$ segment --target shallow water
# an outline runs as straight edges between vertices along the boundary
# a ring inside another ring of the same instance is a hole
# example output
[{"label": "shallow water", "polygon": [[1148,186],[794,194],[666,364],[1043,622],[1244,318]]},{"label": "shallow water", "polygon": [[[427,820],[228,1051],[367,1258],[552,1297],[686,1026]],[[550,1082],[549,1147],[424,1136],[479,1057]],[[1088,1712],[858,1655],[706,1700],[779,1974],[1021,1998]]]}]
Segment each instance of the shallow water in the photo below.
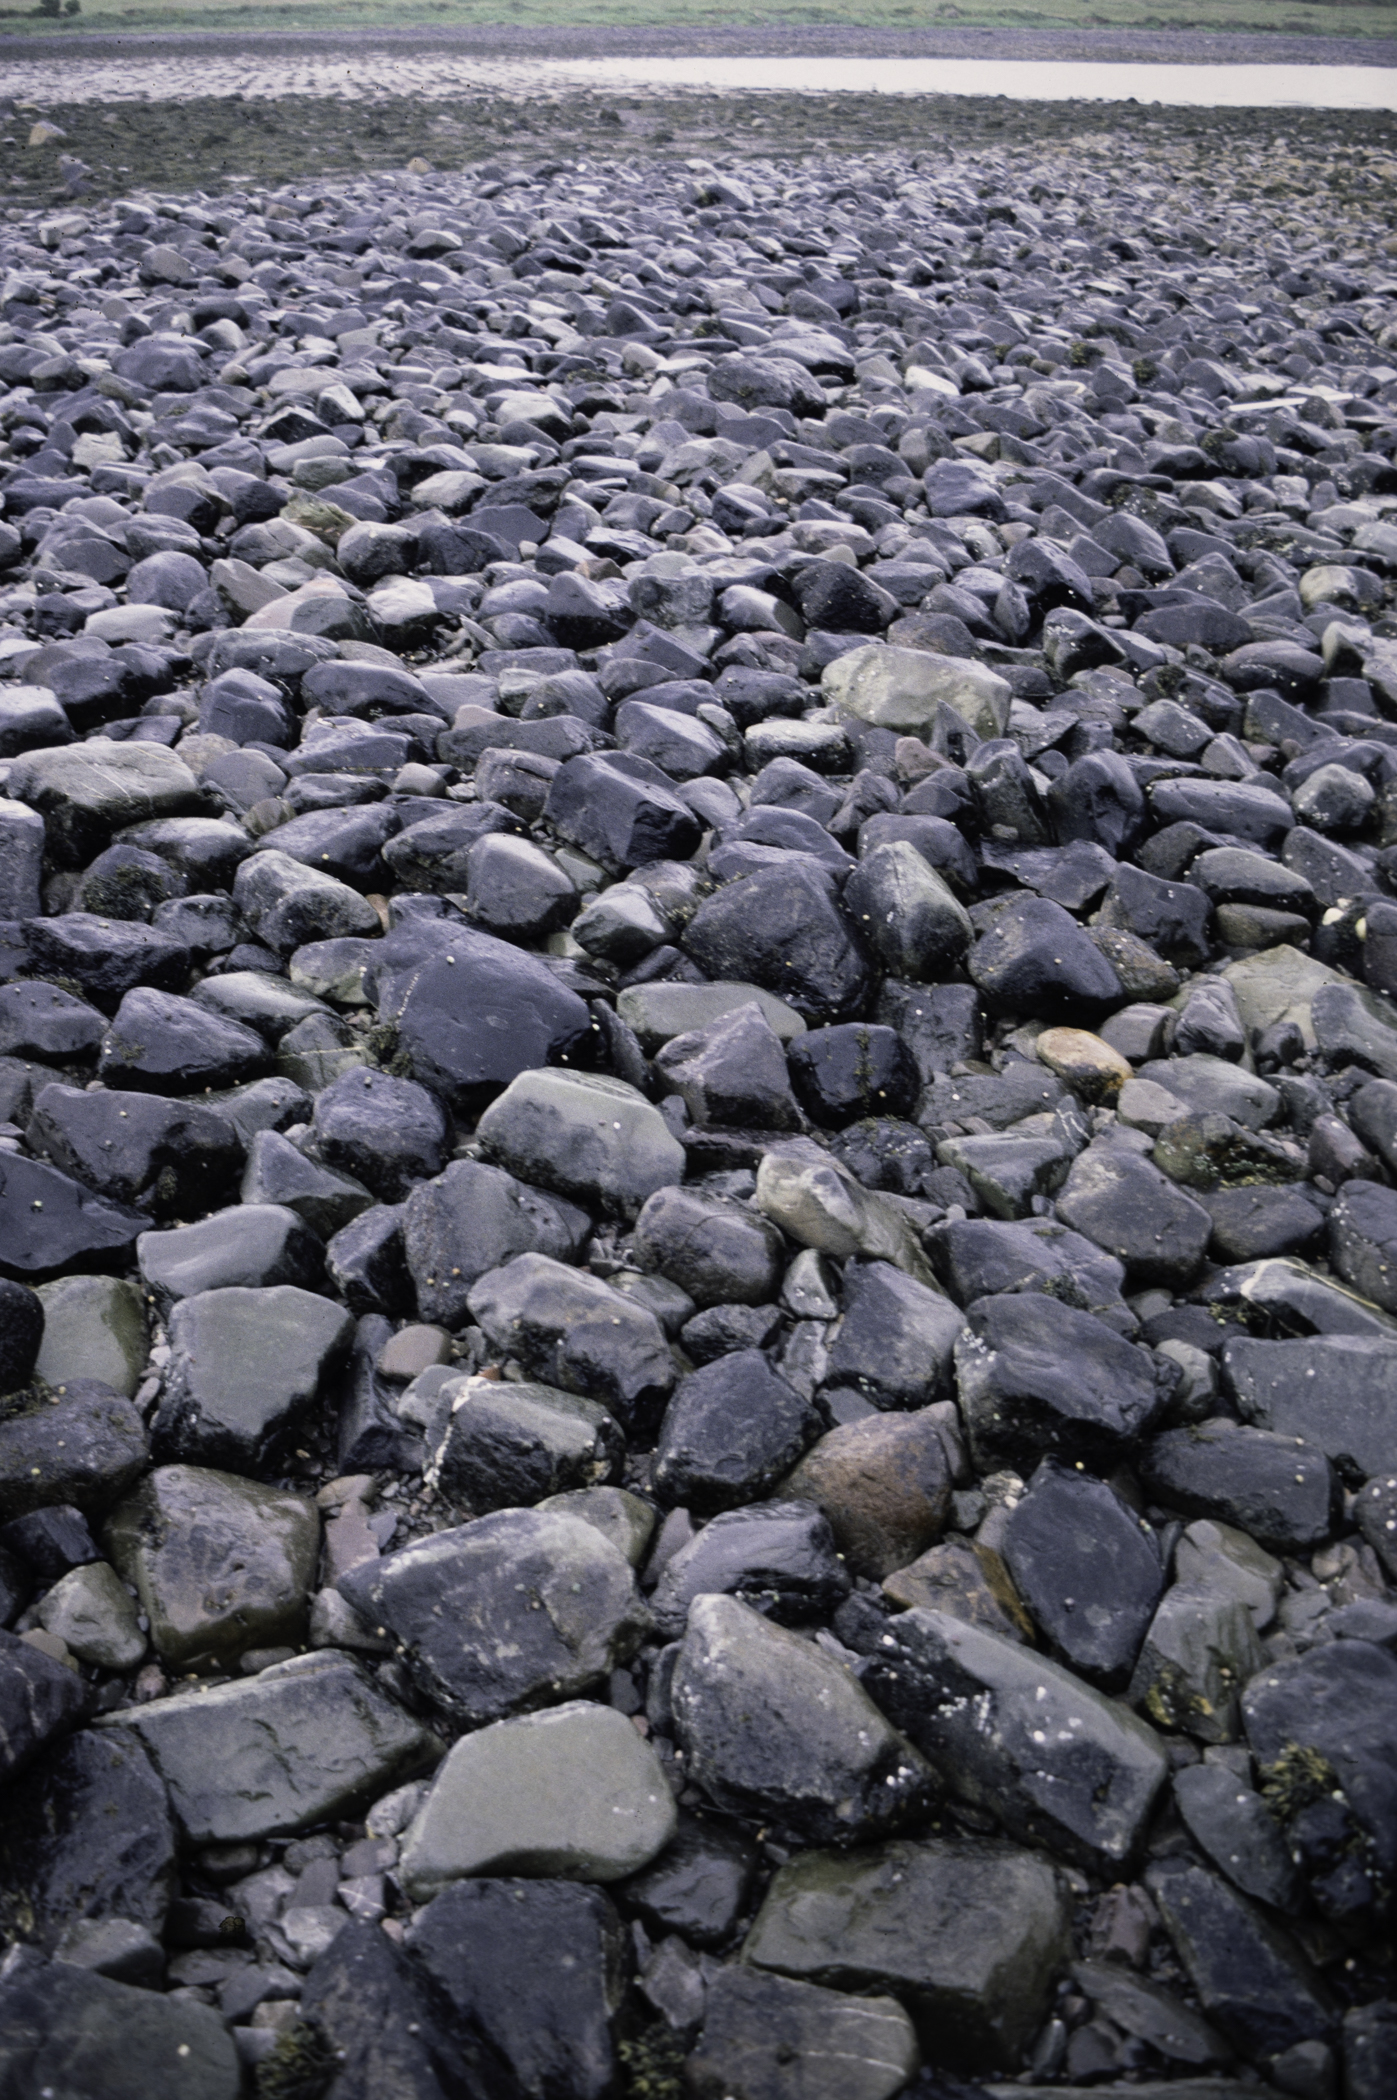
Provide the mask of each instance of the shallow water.
[{"label": "shallow water", "polygon": [[9,60],[4,63],[5,90],[19,100],[65,104],[239,94],[259,100],[298,95],[359,98],[408,93],[435,100],[472,90],[517,94],[602,90],[782,92],[827,97],[843,94],[1002,96],[1023,101],[1085,100],[1204,107],[1397,111],[1397,67],[1385,65],[1181,64],[933,57],[624,55],[606,58],[492,58],[369,46],[275,57],[202,52],[151,56]]}]

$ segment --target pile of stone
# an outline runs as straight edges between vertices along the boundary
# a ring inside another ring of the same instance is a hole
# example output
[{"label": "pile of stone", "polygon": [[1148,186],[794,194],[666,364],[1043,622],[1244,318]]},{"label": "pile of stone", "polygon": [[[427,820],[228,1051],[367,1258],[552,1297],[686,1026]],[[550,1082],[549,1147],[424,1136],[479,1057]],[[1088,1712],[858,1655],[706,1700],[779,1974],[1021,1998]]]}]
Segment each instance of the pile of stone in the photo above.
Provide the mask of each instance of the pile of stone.
[{"label": "pile of stone", "polygon": [[6,222],[0,241],[0,1568],[0,2086],[16,2095],[591,2100],[624,2093],[775,2100],[1044,2091],[1379,2100],[1397,2087],[1390,1953],[1397,1847],[1397,1005],[1397,315],[1372,216],[1335,244],[1318,205],[1154,184],[1071,147],[759,165],[543,166],[275,196],[157,198]]}]

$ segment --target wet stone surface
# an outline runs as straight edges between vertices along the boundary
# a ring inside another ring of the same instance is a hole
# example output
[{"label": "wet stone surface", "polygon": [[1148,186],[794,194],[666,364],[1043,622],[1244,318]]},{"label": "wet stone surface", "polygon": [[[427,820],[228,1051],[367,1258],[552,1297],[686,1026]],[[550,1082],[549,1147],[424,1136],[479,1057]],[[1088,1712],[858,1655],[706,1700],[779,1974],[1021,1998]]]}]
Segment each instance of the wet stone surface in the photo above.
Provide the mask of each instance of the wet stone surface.
[{"label": "wet stone surface", "polygon": [[189,105],[178,152],[166,105],[4,110],[18,180],[0,225],[0,1776],[0,2090],[219,2096],[823,2100],[1047,2091],[1374,2100],[1392,2088],[1397,1818],[1397,292],[1383,119],[1073,109],[804,107],[783,96],[505,102],[298,96]]}]

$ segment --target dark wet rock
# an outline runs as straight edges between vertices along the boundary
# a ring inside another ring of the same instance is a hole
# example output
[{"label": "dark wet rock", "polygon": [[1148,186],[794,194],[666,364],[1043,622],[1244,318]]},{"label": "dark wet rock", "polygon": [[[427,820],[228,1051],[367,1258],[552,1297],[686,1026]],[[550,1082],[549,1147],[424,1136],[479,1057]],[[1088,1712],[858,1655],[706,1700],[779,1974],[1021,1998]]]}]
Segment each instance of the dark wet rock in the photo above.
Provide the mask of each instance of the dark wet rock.
[{"label": "dark wet rock", "polygon": [[359,1808],[429,1760],[434,1742],[350,1658],[334,1649],[277,1662],[255,1677],[180,1693],[121,1712],[108,1726],[134,1732],[165,1782],[176,1817],[189,1841],[198,1845],[234,1843],[297,1831]]},{"label": "dark wet rock", "polygon": [[401,929],[387,941],[377,976],[380,1015],[395,1024],[400,1055],[407,1059],[414,1076],[457,1110],[475,1110],[520,1072],[568,1055],[589,1027],[586,1005],[537,959],[493,936],[428,920]]},{"label": "dark wet rock", "polygon": [[298,1642],[304,1633],[307,1605],[321,1543],[318,1514],[305,1499],[228,1474],[186,1465],[157,1466],[109,1517],[102,1538],[118,1573],[132,1585],[149,1622],[151,1643],[162,1660],[188,1670],[253,1651]]},{"label": "dark wet rock", "polygon": [[1236,1525],[1270,1549],[1281,1550],[1313,1546],[1330,1534],[1337,1485],[1323,1451],[1296,1438],[1242,1425],[1225,1416],[1157,1436],[1147,1447],[1141,1462],[1143,1476],[1153,1493],[1167,1505],[1194,1517],[1214,1517]]},{"label": "dark wet rock", "polygon": [[776,1294],[783,1265],[783,1244],[779,1232],[761,1216],[734,1203],[678,1188],[661,1188],[648,1198],[636,1222],[633,1244],[636,1259],[644,1269],[657,1272],[680,1287],[700,1308],[721,1303],[765,1304]]},{"label": "dark wet rock", "polygon": [[648,1418],[672,1389],[677,1370],[655,1313],[588,1273],[572,1269],[546,1255],[526,1252],[480,1278],[469,1294],[469,1312],[497,1348],[513,1356],[530,1376],[605,1402],[625,1425]]},{"label": "dark wet rock", "polygon": [[36,1952],[25,1952],[7,1970],[0,1982],[0,2070],[20,2093],[101,2091],[113,2100],[236,2100],[242,2088],[242,2069],[231,2037],[212,2007],[124,1984],[61,1960],[50,1962]]},{"label": "dark wet rock", "polygon": [[534,1504],[546,1496],[607,1481],[615,1471],[624,1446],[617,1424],[600,1403],[550,1387],[492,1379],[468,1378],[442,1388],[442,1402],[450,1411],[433,1444],[429,1461],[430,1482],[455,1504],[479,1511]]},{"label": "dark wet rock", "polygon": [[686,2066],[686,2075],[698,2100],[717,2100],[736,2088],[758,2100],[774,2100],[808,2070],[818,2078],[830,2056],[838,2060],[841,2089],[852,2100],[881,2100],[901,2089],[920,2059],[913,2025],[895,1998],[842,1995],[808,1984],[735,1966],[724,1970],[707,1992],[702,2042]]},{"label": "dark wet rock", "polygon": [[966,968],[985,1000],[994,1010],[1024,1013],[1052,1012],[1060,1008],[1096,1010],[1120,1003],[1122,992],[1119,976],[1085,932],[1062,907],[1045,898],[1024,897],[1002,906],[971,950]]},{"label": "dark wet rock", "polygon": [[1391,1313],[1397,1313],[1397,1192],[1362,1178],[1346,1182],[1329,1215],[1328,1229],[1331,1258],[1338,1273],[1364,1297]]},{"label": "dark wet rock", "polygon": [[323,1256],[319,1240],[293,1211],[282,1206],[244,1203],[212,1214],[197,1224],[141,1233],[137,1248],[141,1277],[157,1302],[166,1310],[173,1302],[210,1290],[227,1287],[315,1286],[322,1276]]},{"label": "dark wet rock", "polygon": [[779,1868],[744,1946],[744,1960],[754,1968],[858,1993],[893,1991],[910,2008],[928,2056],[966,2071],[1006,2070],[1017,2063],[1047,2008],[1054,1978],[1069,1948],[1068,1908],[1059,1875],[1043,1857],[1002,1844],[899,1840],[847,1854],[811,1851]]},{"label": "dark wet rock", "polygon": [[7,1781],[14,1779],[27,1768],[50,1740],[68,1732],[83,1716],[88,1703],[88,1690],[76,1672],[9,1632],[0,1632],[0,1770]]},{"label": "dark wet rock", "polygon": [[[1268,1798],[1285,1824],[1290,1850],[1306,1869],[1316,1899],[1327,1914],[1361,1915],[1388,1890],[1397,1862],[1397,1824],[1391,1763],[1387,1750],[1397,1692],[1397,1660],[1385,1649],[1363,1640],[1340,1640],[1316,1649],[1292,1662],[1270,1665],[1252,1678],[1241,1698],[1247,1741],[1270,1789]],[[1309,1848],[1304,1827],[1322,1798],[1329,1796],[1324,1813],[1340,1810],[1330,1844]]]},{"label": "dark wet rock", "polygon": [[1150,1726],[1058,1664],[944,1612],[915,1608],[886,1620],[865,1607],[853,1624],[847,1607],[840,1624],[866,1658],[860,1674],[869,1693],[962,1797],[994,1813],[1009,1832],[1096,1871],[1116,1871],[1135,1854],[1168,1767],[1163,1745]]},{"label": "dark wet rock", "polygon": [[232,1085],[255,1076],[268,1060],[265,1044],[258,1032],[193,1000],[143,988],[127,992],[102,1042],[98,1071],[106,1086],[137,1091],[188,1093]]},{"label": "dark wet rock", "polygon": [[1017,1592],[1061,1660],[1107,1688],[1119,1688],[1130,1671],[1166,1581],[1159,1548],[1149,1526],[1104,1483],[1046,1458],[1032,1477],[1027,1494],[1009,1510],[1001,1550]]},{"label": "dark wet rock", "polygon": [[1298,1948],[1278,1927],[1223,1881],[1203,1869],[1169,1862],[1151,1871],[1148,1886],[1205,2013],[1240,2053],[1254,2060],[1271,2057],[1296,2042],[1327,2039],[1335,2032],[1336,2017],[1327,1993]]},{"label": "dark wet rock", "polygon": [[1215,1866],[1244,1894],[1285,1915],[1292,1914],[1300,1893],[1299,1879],[1277,1822],[1261,1795],[1228,1767],[1203,1763],[1176,1770],[1173,1781],[1175,1800],[1186,1827]]},{"label": "dark wet rock", "polygon": [[246,1471],[256,1477],[283,1455],[347,1353],[353,1324],[341,1307],[295,1286],[280,1285],[259,1289],[232,1287],[206,1290],[181,1299],[170,1315],[171,1360],[152,1436],[161,1459]]},{"label": "dark wet rock", "polygon": [[96,1194],[54,1167],[11,1152],[0,1154],[0,1273],[31,1284],[71,1271],[120,1272],[129,1266],[137,1237],[149,1221],[146,1214]]},{"label": "dark wet rock", "polygon": [[1048,1219],[1015,1222],[965,1219],[934,1226],[927,1242],[936,1267],[958,1304],[1012,1292],[1039,1291],[1091,1313],[1123,1334],[1134,1334],[1134,1317],[1120,1296],[1124,1277],[1123,1265],[1081,1236]]},{"label": "dark wet rock", "polygon": [[300,2067],[290,2054],[287,2068],[306,2082],[305,2062],[309,2059],[311,2078],[332,2074],[341,2100],[371,2100],[384,2093],[407,2100],[433,2100],[452,2085],[503,2100],[507,2089],[477,2039],[446,2024],[436,2011],[423,1972],[373,1923],[350,1919],[311,1967],[300,2002],[306,2025],[291,2032],[290,2041],[300,2040],[304,2051]]},{"label": "dark wet rock", "polygon": [[416,1182],[399,1222],[403,1251],[423,1317],[454,1327],[467,1320],[467,1296],[479,1278],[521,1252],[540,1252],[562,1261],[575,1258],[588,1228],[585,1214],[569,1203],[520,1182],[500,1169],[469,1160],[457,1160],[432,1181]]},{"label": "dark wet rock", "polygon": [[1281,1343],[1242,1339],[1226,1342],[1221,1360],[1224,1378],[1245,1423],[1303,1442],[1330,1459],[1343,1478],[1358,1480],[1395,1468],[1391,1395],[1397,1343],[1384,1334],[1361,1339],[1341,1332],[1303,1337]]},{"label": "dark wet rock", "polygon": [[32,1393],[11,1404],[0,1421],[0,1515],[8,1520],[51,1505],[71,1506],[90,1513],[104,1509],[125,1492],[149,1460],[149,1447],[142,1419],[128,1399],[97,1381],[73,1380],[55,1393]]},{"label": "dark wet rock", "polygon": [[923,1760],[881,1716],[844,1665],[730,1597],[706,1596],[694,1600],[674,1673],[672,1695],[676,1727],[691,1778],[718,1807],[764,1819],[812,1844],[878,1838],[924,1808],[932,1778]]},{"label": "dark wet rock", "polygon": [[43,1337],[45,1320],[43,1301],[24,1284],[0,1279],[0,1394],[7,1394],[26,1387],[31,1377]]},{"label": "dark wet rock", "polygon": [[620,1885],[619,1891],[628,1912],[634,1912],[655,1937],[674,1932],[700,1948],[723,1945],[730,1937],[747,1904],[756,1866],[756,1850],[742,1832],[713,1822],[681,1815],[675,1835],[653,1864]]},{"label": "dark wet rock", "polygon": [[218,1111],[201,1103],[175,1102],[152,1095],[110,1088],[98,1093],[53,1083],[36,1094],[29,1130],[30,1143],[56,1165],[117,1202],[134,1205],[167,1217],[206,1207],[210,1199],[224,1192],[240,1164],[242,1147],[231,1123]]},{"label": "dark wet rock", "polygon": [[665,1499],[708,1513],[764,1497],[789,1470],[818,1433],[819,1417],[812,1403],[772,1369],[763,1353],[755,1349],[726,1354],[680,1381],[669,1403],[659,1430],[654,1471],[655,1486]]},{"label": "dark wet rock", "polygon": [[617,2064],[611,2025],[624,1995],[628,1964],[624,1928],[610,1900],[601,1890],[558,1881],[479,1879],[445,1888],[414,1920],[406,1942],[413,1959],[463,2027],[506,2064],[524,2094],[568,2093],[580,2100],[601,2100],[612,2088]]},{"label": "dark wet rock", "polygon": [[850,1579],[835,1550],[834,1539],[825,1516],[805,1502],[757,1503],[717,1516],[667,1562],[649,1602],[662,1631],[682,1635],[691,1602],[699,1595],[731,1594],[782,1623],[797,1623],[827,1614],[849,1593]]},{"label": "dark wet rock", "polygon": [[160,1934],[176,1884],[176,1835],[164,1786],[139,1744],[108,1731],[88,1729],[69,1737],[40,1771],[32,1770],[9,1788],[0,1822],[0,1854],[4,1875],[3,1908],[9,1933],[50,1951],[80,1922],[123,1918]]},{"label": "dark wet rock", "polygon": [[1150,1427],[1171,1392],[1177,1375],[1171,1365],[1125,1339],[1097,1318],[1035,1291],[980,1298],[968,1308],[969,1331],[955,1345],[957,1392],[974,1456],[987,1471],[1003,1464],[1025,1466],[1044,1456],[1106,1465]]},{"label": "dark wet rock", "polygon": [[832,1386],[851,1386],[879,1407],[916,1407],[938,1397],[950,1384],[953,1349],[965,1325],[954,1303],[885,1261],[851,1263],[845,1270],[843,1318],[828,1356],[827,1381]]},{"label": "dark wet rock", "polygon": [[713,980],[735,979],[778,994],[811,1022],[837,1021],[857,1005],[867,989],[868,967],[823,871],[795,861],[789,868],[773,866],[727,884],[699,907],[684,935],[684,948]]},{"label": "dark wet rock", "polygon": [[802,1106],[820,1124],[837,1127],[862,1116],[908,1116],[916,1104],[918,1085],[917,1067],[894,1028],[853,1024],[809,1030],[794,1042],[787,1056],[791,1077]]},{"label": "dark wet rock", "polygon": [[371,1071],[345,1073],[317,1095],[312,1126],[313,1142],[321,1160],[364,1183],[382,1202],[395,1203],[407,1196],[416,1182],[440,1171],[449,1126],[439,1102],[421,1086]]},{"label": "dark wet rock", "polygon": [[635,1649],[646,1621],[632,1572],[618,1550],[586,1522],[555,1513],[507,1508],[355,1568],[340,1578],[340,1591],[369,1624],[384,1624],[403,1648],[414,1681],[443,1715],[472,1726],[587,1691]]},{"label": "dark wet rock", "polygon": [[42,983],[17,982],[0,987],[0,1052],[6,1056],[61,1060],[81,1058],[97,1048],[107,1024],[101,1012],[69,991]]},{"label": "dark wet rock", "polygon": [[706,1025],[673,1037],[658,1052],[654,1063],[670,1087],[683,1099],[693,1123],[775,1130],[795,1128],[798,1116],[781,1042],[756,1006],[744,1006]]},{"label": "dark wet rock", "polygon": [[1073,1163],[1056,1203],[1058,1218],[1123,1263],[1134,1284],[1182,1285],[1192,1280],[1199,1267],[1212,1229],[1207,1209],[1170,1182],[1157,1166],[1115,1145],[1109,1148],[1088,1147]]}]

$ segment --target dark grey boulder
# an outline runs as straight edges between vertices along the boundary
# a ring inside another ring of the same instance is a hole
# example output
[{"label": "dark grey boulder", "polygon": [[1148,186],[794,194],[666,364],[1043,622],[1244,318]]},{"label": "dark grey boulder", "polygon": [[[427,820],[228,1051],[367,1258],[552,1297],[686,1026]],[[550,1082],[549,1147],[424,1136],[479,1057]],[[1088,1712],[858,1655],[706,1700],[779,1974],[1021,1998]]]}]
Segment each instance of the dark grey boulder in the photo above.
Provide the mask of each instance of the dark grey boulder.
[{"label": "dark grey boulder", "polygon": [[486,1879],[464,1881],[442,1891],[415,1917],[405,1942],[412,1958],[457,2022],[503,2061],[523,2094],[567,2094],[579,2100],[601,2100],[613,2090],[617,2062],[612,2025],[624,1995],[629,1964],[625,1930],[612,1902],[601,1890],[561,1881]]},{"label": "dark grey boulder", "polygon": [[773,1370],[761,1351],[753,1349],[727,1354],[680,1380],[659,1429],[654,1468],[655,1487],[664,1499],[709,1513],[765,1496],[792,1467],[819,1432],[820,1418],[813,1404]]},{"label": "dark grey boulder", "polygon": [[635,1650],[647,1622],[630,1566],[614,1546],[586,1522],[557,1512],[504,1509],[354,1568],[340,1578],[339,1590],[368,1623],[385,1625],[401,1645],[412,1676],[425,1697],[451,1721],[471,1727],[583,1694]]},{"label": "dark grey boulder", "polygon": [[1119,1688],[1127,1678],[1165,1584],[1165,1571],[1157,1541],[1148,1525],[1121,1501],[1108,1484],[1046,1458],[1032,1477],[1027,1494],[1009,1511],[1001,1551],[1020,1597],[1061,1660],[1108,1689]]},{"label": "dark grey boulder", "polygon": [[1322,1449],[1294,1437],[1244,1425],[1224,1416],[1165,1432],[1147,1445],[1140,1460],[1142,1476],[1158,1500],[1193,1517],[1214,1517],[1242,1528],[1269,1550],[1295,1550],[1314,1546],[1328,1536],[1333,1524],[1337,1483]]},{"label": "dark grey boulder", "polygon": [[65,1934],[84,1921],[124,1918],[160,1934],[177,1881],[176,1835],[165,1788],[140,1745],[113,1732],[89,1729],[70,1736],[40,1770],[32,1770],[8,1788],[0,1822],[1,1909],[10,1935],[52,1951]]},{"label": "dark grey boulder", "polygon": [[973,1453],[981,1466],[1028,1465],[1045,1455],[1084,1463],[1109,1462],[1149,1428],[1172,1390],[1178,1374],[1170,1363],[1127,1341],[1100,1320],[1039,1292],[1003,1294],[975,1301],[967,1310],[968,1329],[955,1346],[956,1386]]}]

